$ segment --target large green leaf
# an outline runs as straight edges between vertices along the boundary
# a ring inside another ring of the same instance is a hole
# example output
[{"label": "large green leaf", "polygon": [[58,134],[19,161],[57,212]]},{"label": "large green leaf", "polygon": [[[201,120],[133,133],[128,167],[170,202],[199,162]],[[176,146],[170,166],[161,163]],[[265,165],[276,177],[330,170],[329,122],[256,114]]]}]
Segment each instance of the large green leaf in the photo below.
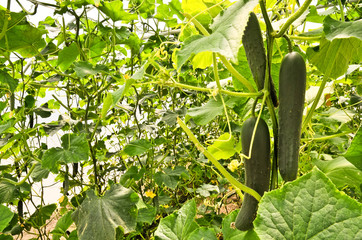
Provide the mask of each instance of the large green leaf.
[{"label": "large green leaf", "polygon": [[319,47],[311,48],[313,47],[307,48],[307,54],[309,61],[317,67],[319,71],[320,71],[326,75],[326,77],[337,78],[346,72],[351,61],[355,61],[359,62],[362,57],[362,33],[361,29],[362,21],[359,21],[348,23],[339,22],[329,17],[326,17],[323,24],[325,34],[325,38],[322,38]]},{"label": "large green leaf", "polygon": [[265,193],[260,203],[256,220],[254,222],[256,232],[261,239],[358,239],[362,239],[362,205],[355,200],[338,191],[333,183],[320,171],[315,168],[311,172],[293,182],[286,184],[280,189]]},{"label": "large green leaf", "polygon": [[62,236],[66,236],[67,233],[66,232],[73,222],[71,216],[73,212],[71,211],[69,211],[61,217],[57,222],[55,227],[54,228],[51,232],[51,233],[53,236],[53,240],[60,240]]},{"label": "large green leaf", "polygon": [[212,145],[208,147],[208,150],[217,160],[222,159],[227,159],[233,156],[235,153],[240,152],[241,148],[241,144],[236,145],[234,137],[228,133],[225,133],[219,137]]},{"label": "large green leaf", "polygon": [[182,208],[176,211],[170,215],[162,219],[161,220],[157,229],[155,233],[155,240],[186,240],[189,236],[194,230],[199,228],[198,224],[194,220],[196,213],[196,205],[195,200],[190,200],[184,204]]},{"label": "large green leaf", "polygon": [[13,217],[14,213],[9,209],[6,206],[0,205],[0,232],[2,232],[7,226]]},{"label": "large green leaf", "polygon": [[10,235],[0,234],[0,240],[13,240],[13,237]]},{"label": "large green leaf", "polygon": [[249,14],[258,3],[258,0],[240,0],[215,17],[213,24],[209,27],[212,29],[212,33],[208,36],[195,36],[190,39],[181,50],[177,52],[177,67],[178,69],[186,62],[188,58],[195,54],[206,51],[216,52],[221,54],[228,58],[230,58],[236,62],[238,50],[240,46],[244,30],[246,26]]},{"label": "large green leaf", "polygon": [[342,75],[347,71],[349,64],[353,59],[360,58],[361,51],[362,47],[362,41],[355,38],[339,39],[335,39],[331,42],[323,38],[319,47],[317,48],[307,48],[307,54],[309,61],[317,67],[319,71],[320,71],[326,75],[326,77],[337,78]]},{"label": "large green leaf", "polygon": [[6,9],[1,6],[0,7],[0,29],[3,29],[3,26],[5,19],[6,16],[8,19],[8,25],[7,29],[9,29],[13,27],[18,24],[23,23],[25,22],[23,21],[26,17],[27,14],[24,11],[16,13],[17,12],[10,12],[10,18],[8,18],[9,17],[5,15],[6,13]]},{"label": "large green leaf", "polygon": [[152,224],[152,223],[155,219],[157,213],[157,209],[154,207],[150,205],[146,204],[142,201],[140,200],[137,205],[138,209],[137,222]]},{"label": "large green leaf", "polygon": [[[200,107],[198,107],[192,108],[188,110],[187,114],[192,117],[195,123],[199,125],[204,125],[212,121],[215,117],[219,115],[223,115],[224,111],[224,107],[221,98],[218,96],[214,98],[210,98],[210,100],[204,105]],[[230,97],[232,98],[225,98],[224,96],[225,104],[225,105],[229,107],[233,107],[238,100],[241,98],[236,98]]]},{"label": "large green leaf", "polygon": [[21,25],[17,25],[7,31],[5,36],[0,40],[0,47],[8,50],[9,51],[16,51],[20,53],[24,57],[32,57],[38,54],[40,49],[46,46],[44,39],[42,39],[42,35],[46,33],[46,31],[34,27],[29,24],[25,24]]},{"label": "large green leaf", "polygon": [[103,197],[96,196],[93,191],[89,190],[87,192],[87,197],[72,215],[72,218],[76,224],[79,239],[82,240],[98,239],[107,240],[114,240],[116,235],[116,228],[120,225],[123,229],[124,233],[128,233],[134,230],[136,226],[137,209],[136,204],[139,199],[137,194],[130,189],[125,188],[120,185],[113,185],[105,194]]},{"label": "large green leaf", "polygon": [[123,151],[130,156],[135,156],[143,154],[149,150],[152,146],[152,144],[148,141],[144,139],[141,139],[133,141],[126,145]]},{"label": "large green leaf", "polygon": [[6,72],[2,70],[0,70],[0,87],[3,88],[4,84],[8,90],[9,88],[11,92],[14,92],[18,84],[18,81],[14,79]]},{"label": "large green leaf", "polygon": [[357,168],[361,171],[362,171],[362,127],[360,127],[355,136],[350,146],[344,156],[349,162],[350,162]]},{"label": "large green leaf", "polygon": [[[324,160],[319,160],[315,162],[316,166],[323,172],[325,173],[327,177],[331,179],[331,180],[338,188],[343,187],[346,185],[359,187],[362,182],[362,174],[361,170],[357,169],[354,165],[345,159],[345,158],[341,156],[331,160],[322,161]],[[362,156],[360,156],[360,161],[362,158]]]},{"label": "large green leaf", "polygon": [[63,71],[67,70],[75,60],[76,60],[80,53],[78,49],[77,45],[74,41],[69,47],[66,47],[61,50],[58,55],[58,64],[59,68]]},{"label": "large green leaf", "polygon": [[187,239],[188,240],[217,240],[216,234],[215,230],[211,228],[201,227],[192,232]]},{"label": "large green leaf", "polygon": [[61,137],[62,143],[61,142],[62,148],[56,147],[58,148],[52,148],[47,150],[44,154],[42,158],[42,167],[46,168],[53,172],[57,172],[60,166],[58,165],[61,164],[74,163],[88,160],[89,154],[89,146],[85,134],[79,134],[81,135],[73,134],[66,134]]},{"label": "large green leaf", "polygon": [[75,65],[74,69],[78,77],[83,78],[88,75],[94,75],[102,71],[106,71],[107,70],[105,66],[103,65],[99,65],[93,66],[91,63],[87,62],[75,62],[74,65]]},{"label": "large green leaf", "polygon": [[349,22],[341,22],[333,19],[329,16],[327,16],[324,21],[324,30],[326,39],[330,41],[337,39],[354,37],[360,39],[358,40],[362,40],[362,20],[355,21]]},{"label": "large green leaf", "polygon": [[0,204],[3,203],[8,203],[13,201],[16,200],[19,195],[19,187],[10,183],[6,181],[2,180],[1,182],[0,180]]},{"label": "large green leaf", "polygon": [[46,179],[48,177],[49,173],[50,173],[48,169],[46,169],[42,168],[41,163],[36,163],[36,165],[33,171],[30,176],[31,176],[31,177],[35,182],[39,182],[43,179]]},{"label": "large green leaf", "polygon": [[14,122],[14,119],[11,119],[9,120],[5,123],[4,124],[0,124],[0,134],[11,128],[14,124],[15,120]]},{"label": "large green leaf", "polygon": [[123,5],[122,1],[118,0],[114,0],[116,1],[108,2],[102,2],[102,6],[97,7],[114,21],[124,20],[125,21],[137,20],[138,18],[137,14],[132,14],[124,11],[123,9]]}]

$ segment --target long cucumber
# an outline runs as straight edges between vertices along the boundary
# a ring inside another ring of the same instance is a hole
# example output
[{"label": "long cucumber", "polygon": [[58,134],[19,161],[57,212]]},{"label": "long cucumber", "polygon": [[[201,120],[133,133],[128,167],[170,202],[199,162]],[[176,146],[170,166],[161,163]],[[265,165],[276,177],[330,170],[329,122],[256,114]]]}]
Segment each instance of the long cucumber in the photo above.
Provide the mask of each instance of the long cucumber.
[{"label": "long cucumber", "polygon": [[[266,191],[268,191],[269,185],[271,164],[270,159],[270,136],[268,127],[263,119],[260,119],[256,129],[252,147],[250,159],[244,159],[244,163],[246,179],[246,185],[256,191],[261,195]],[[240,211],[235,222],[235,227],[243,231],[251,229],[253,226],[253,222],[256,216],[258,206],[258,202],[255,198],[248,194],[245,194]],[[257,117],[251,117],[245,121],[242,127],[241,137],[243,154],[248,156],[254,130],[257,121]]]},{"label": "long cucumber", "polygon": [[282,61],[279,76],[279,98],[280,102],[279,109],[279,145],[278,149],[279,161],[279,171],[284,181],[292,181],[296,179],[298,171],[299,151],[300,146],[301,130],[305,97],[306,83],[306,68],[305,61],[299,53],[295,52],[291,52],[284,57]]}]

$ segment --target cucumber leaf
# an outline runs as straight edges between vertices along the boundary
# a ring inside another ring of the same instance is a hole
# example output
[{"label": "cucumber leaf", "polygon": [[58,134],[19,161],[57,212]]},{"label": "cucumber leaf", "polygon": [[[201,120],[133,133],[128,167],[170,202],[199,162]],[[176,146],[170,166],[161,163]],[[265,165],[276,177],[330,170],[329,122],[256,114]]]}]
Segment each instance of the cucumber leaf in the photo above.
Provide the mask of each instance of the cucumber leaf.
[{"label": "cucumber leaf", "polygon": [[127,22],[134,20],[137,20],[138,18],[137,14],[132,14],[125,11],[124,12],[123,6],[123,2],[118,0],[110,2],[103,2],[102,0],[102,3],[98,8],[105,14],[111,18],[114,22],[123,20]]},{"label": "cucumber leaf", "polygon": [[[343,157],[341,156],[334,159],[325,161],[321,160],[315,161],[316,166],[335,184],[337,188],[343,187],[346,185],[359,187],[362,181],[362,172],[358,169],[352,164]],[[361,158],[362,160],[362,155]]]},{"label": "cucumber leaf", "polygon": [[221,54],[228,58],[230,58],[235,62],[237,59],[238,50],[241,45],[241,41],[249,16],[249,12],[253,10],[258,3],[258,0],[240,0],[222,12],[215,18],[213,23],[210,27],[213,32],[208,36],[201,36],[199,35],[191,37],[190,40],[185,42],[185,46],[179,51],[177,53],[177,68],[180,69],[183,64],[193,55],[202,52],[207,51],[216,52]]},{"label": "cucumber leaf", "polygon": [[137,209],[136,205],[139,200],[138,195],[132,190],[125,188],[120,185],[113,185],[105,194],[104,196],[100,197],[96,196],[92,190],[87,190],[87,197],[71,216],[77,226],[78,236],[80,240],[91,239],[114,240],[116,235],[116,227],[121,226],[125,234],[135,230],[136,225]]},{"label": "cucumber leaf", "polygon": [[194,219],[196,215],[196,204],[195,200],[190,200],[184,204],[182,208],[176,211],[170,215],[162,219],[161,220],[159,225],[155,233],[155,240],[186,240],[193,231],[200,228]]},{"label": "cucumber leaf", "polygon": [[212,145],[208,147],[208,151],[218,160],[223,159],[227,159],[233,156],[235,153],[240,152],[241,148],[241,145],[236,145],[234,137],[229,134],[230,133],[226,133],[222,135],[212,144]]},{"label": "cucumber leaf", "polygon": [[362,171],[362,147],[361,149],[362,143],[362,128],[360,127],[355,136],[350,146],[344,156],[349,162],[350,162],[357,168],[361,171]]},{"label": "cucumber leaf", "polygon": [[62,148],[58,147],[46,150],[42,158],[42,167],[51,171],[57,173],[61,164],[74,163],[88,160],[90,149],[89,151],[89,146],[85,134],[79,134],[81,135],[73,134],[66,134],[61,137],[62,143],[61,142]]},{"label": "cucumber leaf", "polygon": [[57,63],[60,69],[63,71],[67,70],[75,60],[76,60],[80,53],[78,49],[77,45],[74,41],[69,47],[65,47],[59,52],[58,57],[58,63]]},{"label": "cucumber leaf", "polygon": [[[195,107],[188,110],[187,115],[191,116],[196,124],[199,125],[205,125],[210,122],[216,117],[224,114],[224,107],[220,97],[216,96],[215,98],[210,98],[210,100],[204,105],[200,107]],[[230,107],[234,107],[237,102],[240,101],[240,98],[234,97],[226,97],[224,98],[225,104],[226,106]]]},{"label": "cucumber leaf", "polygon": [[345,74],[351,61],[355,59],[360,59],[362,55],[362,41],[356,38],[339,39],[335,39],[331,42],[323,38],[319,46],[315,48],[307,48],[307,54],[309,61],[317,67],[320,72],[325,73],[326,77],[330,77],[335,79]]},{"label": "cucumber leaf", "polygon": [[147,152],[152,146],[152,144],[148,141],[145,139],[137,139],[139,140],[135,140],[126,145],[123,151],[130,156],[135,156],[143,154]]},{"label": "cucumber leaf", "polygon": [[301,177],[295,181],[285,184],[282,188],[266,193],[263,197],[260,203],[257,217],[254,223],[256,232],[261,239],[362,239],[362,204],[342,193],[338,191],[333,183],[320,171],[315,167],[311,172]]},{"label": "cucumber leaf", "polygon": [[214,229],[211,228],[201,227],[193,231],[187,239],[188,240],[217,240],[216,234]]},{"label": "cucumber leaf", "polygon": [[360,39],[358,40],[362,40],[362,20],[360,20],[352,22],[341,22],[333,19],[329,16],[327,16],[324,21],[324,28],[325,36],[327,40],[332,41],[335,39],[340,39],[354,37]]},{"label": "cucumber leaf", "polygon": [[321,39],[320,46],[307,48],[307,54],[309,61],[317,67],[319,71],[326,75],[326,77],[337,78],[346,73],[346,72],[351,61],[359,62],[362,57],[362,33],[361,28],[362,20],[351,23],[345,23],[334,20],[329,17],[326,17],[323,24],[325,37]]},{"label": "cucumber leaf", "polygon": [[2,232],[6,227],[13,217],[14,213],[9,209],[6,206],[0,205],[0,232]]}]

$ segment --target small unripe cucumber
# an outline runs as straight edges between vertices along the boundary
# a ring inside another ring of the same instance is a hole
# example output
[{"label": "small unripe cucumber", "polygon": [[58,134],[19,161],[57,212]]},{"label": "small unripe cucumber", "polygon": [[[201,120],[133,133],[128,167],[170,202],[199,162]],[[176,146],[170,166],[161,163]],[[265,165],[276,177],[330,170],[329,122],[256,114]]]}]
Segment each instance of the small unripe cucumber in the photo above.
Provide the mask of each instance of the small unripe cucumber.
[{"label": "small unripe cucumber", "polygon": [[[266,55],[261,30],[258,19],[254,12],[251,12],[249,17],[248,22],[243,34],[242,41],[248,62],[251,71],[255,82],[257,86],[258,90],[262,90],[264,87],[266,66],[267,62],[266,59]],[[269,71],[270,95],[273,102],[274,106],[278,106],[278,101],[275,88]]]},{"label": "small unripe cucumber", "polygon": [[[268,191],[269,185],[271,164],[270,161],[270,136],[268,127],[264,120],[260,118],[255,134],[250,159],[244,159],[244,163],[246,179],[246,186],[247,186],[253,189],[261,195],[263,195],[265,191]],[[253,228],[253,222],[256,216],[258,205],[258,201],[252,196],[248,194],[245,194],[240,211],[235,222],[235,227],[240,230],[245,231]],[[242,127],[241,137],[243,154],[248,156],[254,129],[257,121],[257,117],[251,117],[245,121]]]},{"label": "small unripe cucumber", "polygon": [[299,53],[295,52],[291,52],[284,57],[281,64],[279,76],[279,143],[278,151],[279,159],[279,171],[284,181],[292,181],[296,179],[298,171],[299,150],[301,134],[301,129],[305,97],[306,83],[306,68],[305,61]]}]

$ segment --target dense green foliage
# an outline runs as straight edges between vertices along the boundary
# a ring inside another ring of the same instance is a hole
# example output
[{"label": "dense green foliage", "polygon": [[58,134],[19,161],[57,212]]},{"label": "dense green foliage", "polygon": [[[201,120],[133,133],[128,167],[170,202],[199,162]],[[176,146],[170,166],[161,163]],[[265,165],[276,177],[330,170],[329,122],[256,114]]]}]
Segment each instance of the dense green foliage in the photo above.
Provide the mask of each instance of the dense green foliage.
[{"label": "dense green foliage", "polygon": [[[129,1],[113,0],[2,0],[0,10],[0,239],[133,239],[279,239],[281,233],[288,239],[362,239],[362,229],[362,133],[361,124],[362,102],[362,85],[360,67],[362,56],[362,7],[357,1],[318,1],[314,6],[311,1],[239,0],[234,2],[214,0]],[[292,51],[299,52],[306,64],[307,77],[297,176],[296,180],[285,183],[278,172],[278,108],[274,106],[270,93],[273,83],[279,95],[279,72],[282,58]],[[241,140],[241,126],[251,115],[265,120],[270,132],[271,162],[270,192],[263,194],[245,185],[244,151]],[[242,41],[251,11],[259,21],[266,56],[264,87],[256,85]],[[259,203],[254,230],[240,231],[235,228],[235,220],[245,194]]]}]

